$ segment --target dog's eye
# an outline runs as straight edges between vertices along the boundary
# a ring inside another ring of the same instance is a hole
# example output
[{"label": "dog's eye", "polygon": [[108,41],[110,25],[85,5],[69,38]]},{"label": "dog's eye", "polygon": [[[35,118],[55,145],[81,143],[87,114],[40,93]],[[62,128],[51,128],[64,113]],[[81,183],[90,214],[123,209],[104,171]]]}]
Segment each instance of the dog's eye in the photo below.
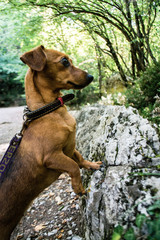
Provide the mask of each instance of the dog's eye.
[{"label": "dog's eye", "polygon": [[67,58],[65,58],[65,57],[61,59],[61,63],[66,67],[69,67],[70,65],[70,63]]}]

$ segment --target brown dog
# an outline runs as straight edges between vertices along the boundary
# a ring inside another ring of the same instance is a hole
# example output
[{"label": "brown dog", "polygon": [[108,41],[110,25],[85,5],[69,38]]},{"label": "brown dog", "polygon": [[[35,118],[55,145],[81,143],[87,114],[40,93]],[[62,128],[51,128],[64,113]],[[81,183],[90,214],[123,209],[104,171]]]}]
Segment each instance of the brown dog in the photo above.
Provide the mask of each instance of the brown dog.
[{"label": "brown dog", "polygon": [[[79,167],[90,169],[99,169],[101,162],[91,162],[84,160],[80,153],[75,148],[75,136],[76,124],[75,120],[67,111],[66,106],[61,106],[57,110],[31,122],[26,130],[24,131],[21,143],[16,153],[12,164],[4,180],[0,185],[0,240],[8,240],[13,230],[21,218],[31,202],[42,191],[58,178],[62,172],[66,172],[71,176],[73,190],[77,194],[84,194],[85,192],[82,185]],[[85,72],[73,66],[72,62],[67,55],[51,49],[45,49],[42,45],[20,56],[21,60],[30,67],[25,78],[26,101],[30,110],[35,110],[53,101],[61,96],[60,89],[80,89],[88,85],[94,78]]]}]

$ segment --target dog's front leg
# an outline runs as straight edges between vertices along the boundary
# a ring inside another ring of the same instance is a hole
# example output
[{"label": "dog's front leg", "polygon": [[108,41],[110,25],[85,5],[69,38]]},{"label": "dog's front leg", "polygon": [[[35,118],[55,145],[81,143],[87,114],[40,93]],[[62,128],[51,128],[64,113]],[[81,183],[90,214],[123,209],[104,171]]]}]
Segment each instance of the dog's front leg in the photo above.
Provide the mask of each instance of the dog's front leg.
[{"label": "dog's front leg", "polygon": [[72,183],[72,185],[73,189],[76,194],[85,194],[85,191],[82,185],[81,177],[80,174],[80,170],[78,164],[72,159],[66,156],[63,152],[58,152],[60,153],[54,153],[51,157],[46,159],[45,162],[45,166],[50,169],[59,171],[60,172],[66,172],[70,175]]},{"label": "dog's front leg", "polygon": [[75,149],[73,156],[73,159],[76,161],[80,168],[93,169],[99,169],[102,164],[102,163],[101,161],[95,162],[91,162],[83,159],[82,155]]}]

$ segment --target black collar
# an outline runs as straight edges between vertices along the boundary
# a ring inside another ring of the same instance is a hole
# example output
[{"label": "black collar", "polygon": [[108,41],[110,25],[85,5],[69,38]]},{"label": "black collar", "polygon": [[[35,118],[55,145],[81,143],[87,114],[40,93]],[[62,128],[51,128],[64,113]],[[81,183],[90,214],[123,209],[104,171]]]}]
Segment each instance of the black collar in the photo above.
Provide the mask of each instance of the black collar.
[{"label": "black collar", "polygon": [[55,110],[64,105],[64,103],[68,101],[73,99],[74,98],[74,94],[68,94],[66,95],[55,100],[55,101],[48,104],[36,110],[32,111],[28,109],[28,107],[25,109],[24,118],[26,118],[25,120],[30,122],[31,121],[47,114]]}]

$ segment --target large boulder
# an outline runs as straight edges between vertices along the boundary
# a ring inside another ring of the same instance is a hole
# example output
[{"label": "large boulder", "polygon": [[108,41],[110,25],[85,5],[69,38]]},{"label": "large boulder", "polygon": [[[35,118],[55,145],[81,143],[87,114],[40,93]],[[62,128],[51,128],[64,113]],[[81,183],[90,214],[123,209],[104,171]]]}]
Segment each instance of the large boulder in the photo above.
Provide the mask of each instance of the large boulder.
[{"label": "large boulder", "polygon": [[147,120],[142,118],[135,109],[131,107],[127,108],[120,106],[106,106],[99,105],[95,106],[88,106],[82,109],[77,116],[77,147],[85,159],[93,161],[102,161],[103,165],[101,169],[97,171],[88,173],[87,171],[83,171],[83,181],[87,191],[87,197],[82,197],[82,213],[86,240],[95,240],[110,239],[114,227],[119,224],[126,227],[134,224],[137,213],[143,214],[147,214],[147,208],[157,196],[160,196],[160,184],[159,173],[160,158],[156,156],[160,153],[160,143],[158,133],[156,126],[152,126]]}]

